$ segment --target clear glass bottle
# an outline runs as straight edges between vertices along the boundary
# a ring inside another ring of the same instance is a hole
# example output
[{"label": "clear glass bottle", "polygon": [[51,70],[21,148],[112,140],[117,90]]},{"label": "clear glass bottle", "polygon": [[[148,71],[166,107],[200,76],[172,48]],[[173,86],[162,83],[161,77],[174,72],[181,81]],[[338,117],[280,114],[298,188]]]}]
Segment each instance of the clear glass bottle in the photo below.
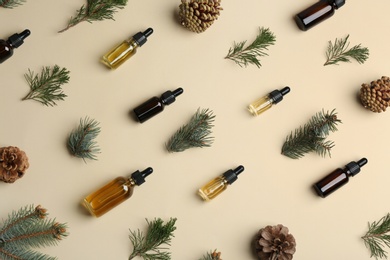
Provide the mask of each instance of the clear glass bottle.
[{"label": "clear glass bottle", "polygon": [[6,41],[4,40],[0,40],[0,64],[2,63],[13,55],[15,49],[22,45],[24,43],[24,39],[30,35],[31,34],[30,30],[27,29],[22,32],[18,34],[19,33],[16,33],[9,37]]},{"label": "clear glass bottle", "polygon": [[135,108],[133,111],[137,119],[140,123],[142,123],[161,112],[164,110],[164,106],[169,105],[174,102],[175,102],[177,96],[178,96],[183,93],[183,88],[179,88],[173,91],[167,91],[162,94],[160,98],[158,97],[153,97],[148,100]]},{"label": "clear glass bottle", "polygon": [[283,96],[290,92],[290,88],[287,86],[280,90],[275,90],[271,92],[265,96],[251,103],[248,107],[249,112],[254,116],[258,116],[259,115],[273,106],[283,100]]},{"label": "clear glass bottle", "polygon": [[335,11],[336,10],[345,4],[345,0],[320,0],[320,1],[304,10],[295,16],[295,20],[298,26],[301,30],[305,31],[309,29],[328,18],[334,15]]},{"label": "clear glass bottle", "polygon": [[124,41],[120,44],[112,49],[106,54],[102,58],[102,62],[107,66],[112,69],[116,69],[118,67],[131,57],[136,53],[138,47],[141,47],[145,42],[146,44],[147,39],[153,32],[153,28],[149,28],[143,32],[139,32],[133,36],[129,39]]},{"label": "clear glass bottle", "polygon": [[149,167],[142,172],[138,171],[131,174],[131,176],[127,178],[123,177],[118,177],[113,180],[94,192],[90,194],[83,200],[83,204],[86,209],[95,217],[99,217],[118,205],[126,200],[132,196],[134,187],[142,184],[145,182],[145,178],[153,172],[153,168]]},{"label": "clear glass bottle", "polygon": [[227,189],[227,186],[231,184],[235,181],[237,180],[239,174],[244,171],[244,167],[241,165],[236,168],[236,169],[227,171],[223,174],[212,180],[198,190],[198,194],[204,201],[208,201],[214,198]]},{"label": "clear glass bottle", "polygon": [[349,182],[349,177],[352,177],[359,173],[362,166],[363,166],[369,161],[365,158],[361,158],[358,162],[353,161],[349,163],[343,168],[339,168],[335,170],[326,176],[315,184],[314,183],[314,188],[318,194],[320,196],[324,198],[338,189],[344,185]]}]

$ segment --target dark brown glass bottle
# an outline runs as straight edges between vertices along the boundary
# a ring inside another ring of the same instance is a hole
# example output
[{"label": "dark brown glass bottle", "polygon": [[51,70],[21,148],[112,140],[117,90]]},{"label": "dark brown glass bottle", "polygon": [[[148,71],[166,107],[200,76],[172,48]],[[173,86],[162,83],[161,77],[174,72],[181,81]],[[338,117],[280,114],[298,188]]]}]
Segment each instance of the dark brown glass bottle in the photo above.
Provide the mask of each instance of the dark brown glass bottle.
[{"label": "dark brown glass bottle", "polygon": [[16,33],[9,37],[6,41],[4,40],[0,40],[0,63],[2,63],[13,55],[14,50],[23,44],[25,38],[29,36],[31,32],[27,29],[22,32],[18,34],[19,33]]},{"label": "dark brown glass bottle", "polygon": [[320,0],[320,1],[306,9],[301,12],[295,16],[295,20],[298,26],[301,30],[305,31],[309,29],[328,18],[334,15],[335,11],[336,10],[345,4],[345,0]]},{"label": "dark brown glass bottle", "polygon": [[175,101],[176,97],[183,93],[183,88],[179,88],[173,91],[167,91],[162,94],[160,98],[158,97],[153,97],[140,105],[133,110],[137,119],[140,123],[142,123],[161,112],[164,110],[164,106],[172,103]]},{"label": "dark brown glass bottle", "polygon": [[318,194],[320,196],[324,198],[338,189],[349,181],[349,177],[352,177],[359,173],[362,166],[363,166],[369,161],[365,158],[361,158],[358,162],[353,161],[347,164],[343,169],[339,168],[335,170],[315,184],[314,188]]}]

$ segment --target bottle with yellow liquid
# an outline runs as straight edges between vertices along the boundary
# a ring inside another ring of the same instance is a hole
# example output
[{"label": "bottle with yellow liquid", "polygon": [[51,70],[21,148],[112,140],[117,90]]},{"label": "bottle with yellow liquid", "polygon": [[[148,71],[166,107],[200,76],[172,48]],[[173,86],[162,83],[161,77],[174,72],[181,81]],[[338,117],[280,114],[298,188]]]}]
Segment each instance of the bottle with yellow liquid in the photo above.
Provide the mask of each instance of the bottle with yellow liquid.
[{"label": "bottle with yellow liquid", "polygon": [[153,32],[153,28],[148,28],[143,32],[139,32],[133,36],[129,39],[124,41],[120,44],[109,51],[107,54],[103,56],[102,61],[105,65],[112,69],[116,69],[118,67],[131,57],[136,53],[138,47],[141,47],[145,42],[146,44],[147,39]]},{"label": "bottle with yellow liquid", "polygon": [[208,201],[214,198],[227,189],[228,185],[230,185],[237,180],[239,174],[244,171],[244,167],[241,165],[236,168],[236,169],[227,171],[223,174],[212,180],[208,183],[198,190],[198,194],[204,201]]},{"label": "bottle with yellow liquid", "polygon": [[99,217],[118,205],[126,200],[132,196],[133,192],[135,186],[139,186],[145,182],[145,178],[153,172],[153,168],[149,167],[141,172],[137,170],[136,172],[132,173],[130,177],[127,178],[123,177],[118,177],[96,191],[87,196],[83,201],[84,207],[94,216]]},{"label": "bottle with yellow liquid", "polygon": [[276,104],[283,100],[283,96],[290,92],[290,88],[287,86],[280,90],[275,90],[271,92],[267,95],[251,103],[248,107],[249,113],[250,111],[253,116],[257,116],[264,112]]}]

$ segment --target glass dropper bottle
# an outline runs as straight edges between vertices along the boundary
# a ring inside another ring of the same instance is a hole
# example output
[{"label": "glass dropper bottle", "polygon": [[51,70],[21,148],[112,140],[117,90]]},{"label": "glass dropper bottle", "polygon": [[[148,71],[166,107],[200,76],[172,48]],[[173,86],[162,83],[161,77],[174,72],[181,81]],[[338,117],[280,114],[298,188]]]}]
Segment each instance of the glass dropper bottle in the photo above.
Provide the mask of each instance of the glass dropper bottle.
[{"label": "glass dropper bottle", "polygon": [[287,86],[280,90],[275,90],[271,92],[265,96],[251,103],[248,107],[249,112],[254,116],[257,116],[264,112],[276,104],[283,100],[283,96],[290,92],[290,88]]}]

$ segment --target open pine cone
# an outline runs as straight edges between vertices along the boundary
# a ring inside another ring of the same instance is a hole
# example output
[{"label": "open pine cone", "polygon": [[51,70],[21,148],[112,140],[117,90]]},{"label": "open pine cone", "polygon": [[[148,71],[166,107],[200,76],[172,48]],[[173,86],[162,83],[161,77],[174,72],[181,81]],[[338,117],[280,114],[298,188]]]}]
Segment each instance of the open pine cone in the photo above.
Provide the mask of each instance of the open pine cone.
[{"label": "open pine cone", "polygon": [[380,113],[386,111],[386,109],[390,104],[390,78],[386,76],[382,76],[382,78],[375,81],[373,81],[369,84],[364,83],[361,87],[360,92],[360,99],[364,107],[374,112]]},{"label": "open pine cone", "polygon": [[17,147],[10,146],[8,147],[4,147],[0,148],[0,181],[8,183],[13,183],[18,179],[24,176],[26,170],[28,169],[29,165],[28,159],[24,151],[21,150]]},{"label": "open pine cone", "polygon": [[189,3],[187,0],[183,0],[179,7],[179,17],[180,23],[191,31],[198,33],[204,32],[208,28],[212,25],[215,20],[217,20],[221,9],[220,4],[221,0],[189,0]]},{"label": "open pine cone", "polygon": [[259,230],[254,240],[254,244],[255,250],[259,260],[291,260],[296,250],[296,243],[295,239],[289,232],[288,228],[280,224],[276,226],[267,226]]}]

